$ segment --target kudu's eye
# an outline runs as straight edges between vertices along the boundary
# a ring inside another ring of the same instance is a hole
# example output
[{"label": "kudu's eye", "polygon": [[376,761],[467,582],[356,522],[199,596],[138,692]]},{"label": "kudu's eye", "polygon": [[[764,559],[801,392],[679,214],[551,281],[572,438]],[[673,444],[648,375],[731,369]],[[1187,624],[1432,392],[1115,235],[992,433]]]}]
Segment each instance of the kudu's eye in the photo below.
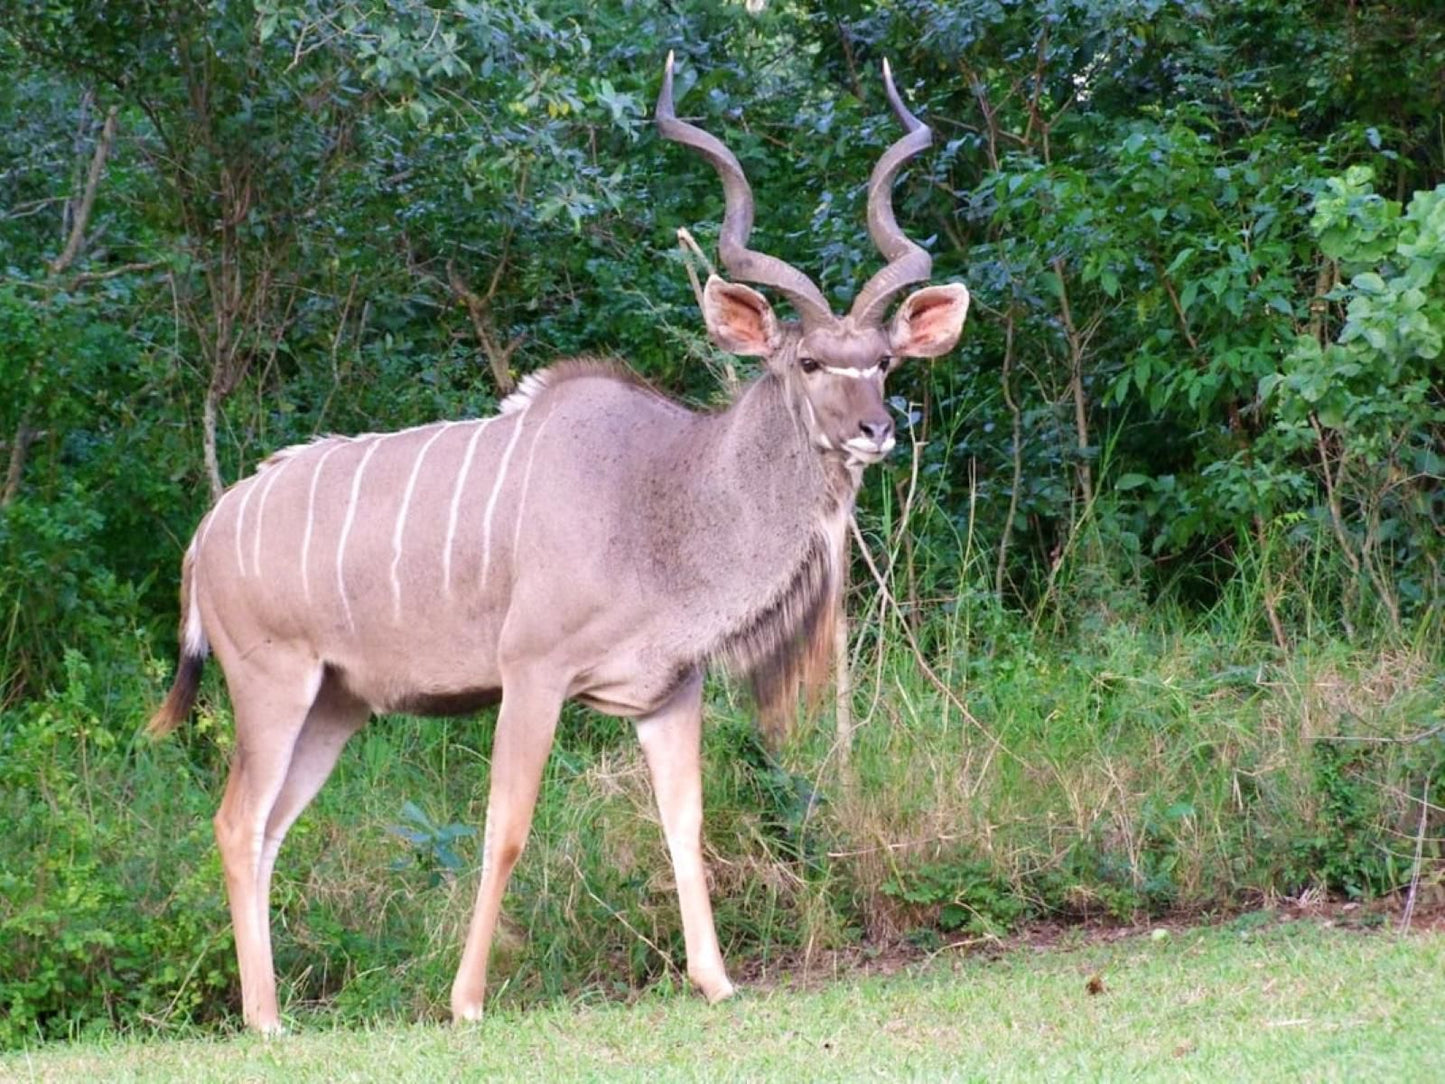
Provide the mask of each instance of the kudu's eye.
[{"label": "kudu's eye", "polygon": [[812,373],[817,371],[819,367],[819,362],[815,359],[811,357],[799,357],[799,365],[805,373]]},{"label": "kudu's eye", "polygon": [[879,360],[878,366],[880,374],[886,374],[891,371],[895,364],[897,359],[891,356],[885,356]]}]

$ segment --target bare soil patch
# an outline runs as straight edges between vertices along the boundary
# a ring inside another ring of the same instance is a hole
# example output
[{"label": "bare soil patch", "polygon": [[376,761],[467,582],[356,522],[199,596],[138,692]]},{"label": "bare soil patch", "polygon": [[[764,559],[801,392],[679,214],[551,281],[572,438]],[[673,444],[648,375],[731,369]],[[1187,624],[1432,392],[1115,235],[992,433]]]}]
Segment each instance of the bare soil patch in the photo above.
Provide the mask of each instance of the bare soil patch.
[{"label": "bare soil patch", "polygon": [[[949,941],[937,948],[926,948],[904,938],[824,950],[800,950],[763,961],[749,961],[736,968],[735,978],[746,988],[759,991],[813,989],[850,977],[891,976],[955,952],[999,956],[1022,952],[1045,953],[1068,952],[1131,939],[1156,936],[1161,929],[1171,936],[1199,928],[1238,925],[1242,931],[1261,930],[1300,921],[1364,933],[1401,930],[1405,901],[1401,895],[1366,902],[1305,897],[1299,899],[1277,900],[1255,907],[1227,911],[1168,914],[1148,921],[1129,922],[1100,918],[1036,920],[1007,937],[971,937]],[[1407,932],[1423,936],[1445,934],[1445,890],[1418,900]]]}]

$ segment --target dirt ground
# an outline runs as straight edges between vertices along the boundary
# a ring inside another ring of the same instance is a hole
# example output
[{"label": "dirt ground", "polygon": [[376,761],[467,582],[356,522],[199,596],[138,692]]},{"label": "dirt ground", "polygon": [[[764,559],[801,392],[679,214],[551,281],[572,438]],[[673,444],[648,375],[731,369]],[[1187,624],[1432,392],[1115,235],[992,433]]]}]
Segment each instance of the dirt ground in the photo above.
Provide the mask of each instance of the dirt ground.
[{"label": "dirt ground", "polygon": [[1098,944],[1155,936],[1160,929],[1175,934],[1203,927],[1235,925],[1245,928],[1257,928],[1294,922],[1313,922],[1324,926],[1368,932],[1390,928],[1425,935],[1445,934],[1445,885],[1421,892],[1406,928],[1404,895],[1365,902],[1329,899],[1309,892],[1298,898],[1263,901],[1255,908],[1224,912],[1171,914],[1136,923],[1108,919],[1038,920],[1005,937],[965,937],[929,949],[904,939],[886,943],[866,943],[841,949],[801,950],[763,962],[754,961],[738,968],[735,977],[752,989],[805,989],[818,987],[848,975],[891,975],[951,953],[979,953],[994,957],[1019,952],[1067,952]]}]

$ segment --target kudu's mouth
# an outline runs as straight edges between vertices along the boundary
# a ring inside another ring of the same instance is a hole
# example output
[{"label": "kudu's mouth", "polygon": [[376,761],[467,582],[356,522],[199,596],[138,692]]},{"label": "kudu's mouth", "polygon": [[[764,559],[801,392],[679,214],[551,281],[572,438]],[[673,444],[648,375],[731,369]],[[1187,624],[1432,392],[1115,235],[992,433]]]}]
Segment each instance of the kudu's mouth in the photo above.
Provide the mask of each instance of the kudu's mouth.
[{"label": "kudu's mouth", "polygon": [[890,435],[881,442],[865,437],[855,437],[845,442],[844,447],[850,464],[870,465],[882,461],[892,451],[896,444],[895,436]]}]

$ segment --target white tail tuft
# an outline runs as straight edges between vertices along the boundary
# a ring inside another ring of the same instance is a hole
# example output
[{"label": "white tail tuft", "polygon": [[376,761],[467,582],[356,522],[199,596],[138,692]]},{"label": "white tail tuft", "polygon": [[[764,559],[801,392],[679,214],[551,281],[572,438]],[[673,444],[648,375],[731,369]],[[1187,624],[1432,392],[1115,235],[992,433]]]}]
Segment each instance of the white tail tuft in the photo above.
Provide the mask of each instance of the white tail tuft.
[{"label": "white tail tuft", "polygon": [[182,640],[182,654],[194,658],[203,658],[209,654],[210,646],[203,627],[194,581],[192,581],[188,592],[187,609]]}]

